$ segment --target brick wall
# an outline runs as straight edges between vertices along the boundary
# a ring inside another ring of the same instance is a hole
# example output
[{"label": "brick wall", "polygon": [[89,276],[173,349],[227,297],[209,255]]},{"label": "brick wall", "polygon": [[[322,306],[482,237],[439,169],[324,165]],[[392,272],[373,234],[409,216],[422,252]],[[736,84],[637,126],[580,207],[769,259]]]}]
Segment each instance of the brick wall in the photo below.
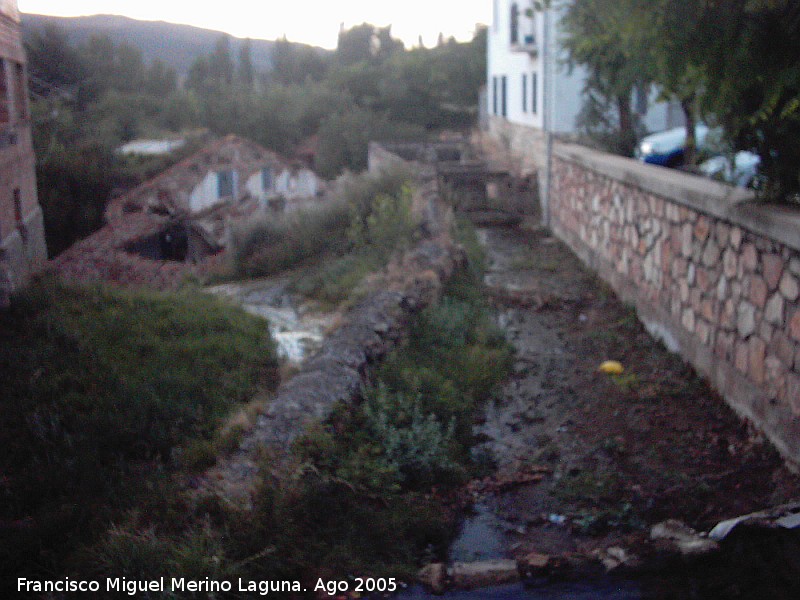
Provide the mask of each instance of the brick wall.
[{"label": "brick wall", "polygon": [[673,350],[679,352],[713,383],[732,406],[761,429],[787,458],[800,464],[800,210],[756,203],[750,193],[704,179],[565,144],[556,144],[553,152],[549,212],[551,228],[627,301],[633,303],[646,326]]},{"label": "brick wall", "polygon": [[20,102],[26,102],[27,91],[23,77],[17,77],[17,68],[25,63],[18,22],[4,14],[0,14],[0,55],[5,65],[3,73],[6,78],[7,105],[12,109],[8,115],[10,122],[0,125],[0,306],[7,305],[11,293],[26,283],[31,274],[43,266],[47,258],[42,213],[38,202],[35,175],[35,159],[32,146],[29,112],[27,106],[20,106]]}]

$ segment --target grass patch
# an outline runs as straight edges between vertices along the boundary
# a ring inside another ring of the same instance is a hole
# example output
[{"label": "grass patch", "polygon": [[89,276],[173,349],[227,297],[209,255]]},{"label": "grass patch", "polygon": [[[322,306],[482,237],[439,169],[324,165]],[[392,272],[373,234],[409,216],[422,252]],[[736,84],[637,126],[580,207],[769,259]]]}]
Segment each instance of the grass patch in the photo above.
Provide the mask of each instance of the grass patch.
[{"label": "grass patch", "polygon": [[367,275],[385,267],[392,255],[407,248],[416,238],[418,226],[412,215],[408,172],[397,170],[375,175],[346,176],[339,180],[334,198],[327,204],[314,209],[265,218],[234,231],[232,238],[232,252],[235,272],[240,278],[272,275],[305,264],[309,268],[294,277],[290,287],[295,292],[333,307],[361,293],[360,285]]},{"label": "grass patch", "polygon": [[4,381],[0,442],[4,449],[0,462],[4,474],[0,561],[11,568],[35,561],[45,567],[58,551],[91,534],[97,524],[127,506],[147,488],[150,475],[158,476],[177,461],[199,469],[214,460],[210,440],[221,418],[239,402],[246,400],[259,385],[275,385],[277,362],[266,322],[197,292],[170,294],[119,291],[103,287],[67,287],[51,281],[33,286],[0,316],[0,372]]},{"label": "grass patch", "polygon": [[382,194],[375,197],[365,217],[355,207],[346,233],[349,243],[349,252],[296,277],[291,286],[292,290],[330,306],[335,306],[358,297],[363,291],[360,286],[367,275],[384,267],[395,253],[405,251],[416,238],[418,226],[411,213],[412,192],[408,186],[402,186],[391,195]]},{"label": "grass patch", "polygon": [[262,218],[232,231],[231,248],[235,273],[240,277],[257,277],[270,275],[295,267],[312,258],[329,253],[343,253],[348,246],[347,230],[351,221],[351,206],[346,202],[337,200],[317,208]]},{"label": "grass patch", "polygon": [[[315,550],[309,561],[320,555],[328,558],[317,564],[340,572],[401,573],[415,569],[422,556],[442,558],[452,534],[443,498],[483,467],[474,462],[470,449],[473,445],[472,426],[479,407],[510,371],[513,359],[510,347],[491,322],[478,279],[468,269],[457,274],[449,284],[440,303],[421,312],[406,341],[375,370],[359,406],[340,406],[326,422],[311,430],[296,441],[293,451],[303,466],[303,477],[314,484],[295,491],[301,494],[294,507],[304,515],[322,513],[325,524],[315,528],[330,531],[328,536],[314,538]],[[333,495],[349,509],[341,514],[326,509]],[[389,523],[394,534],[385,529]]]},{"label": "grass patch", "polygon": [[[455,528],[455,511],[447,502],[470,475],[487,467],[471,455],[472,427],[479,407],[511,370],[512,350],[492,323],[482,291],[478,269],[468,268],[457,274],[446,287],[441,302],[420,312],[405,342],[371,373],[360,404],[338,406],[327,420],[306,431],[291,447],[293,462],[280,473],[265,457],[264,476],[251,510],[237,508],[216,497],[198,498],[168,494],[169,487],[155,487],[146,503],[128,513],[121,523],[78,552],[74,562],[96,578],[110,576],[148,579],[165,571],[192,578],[298,580],[312,590],[317,577],[340,580],[349,574],[410,578],[422,562],[444,557]],[[238,413],[218,433],[213,444],[222,445],[250,420]],[[207,455],[209,445],[191,448],[200,464]]]}]

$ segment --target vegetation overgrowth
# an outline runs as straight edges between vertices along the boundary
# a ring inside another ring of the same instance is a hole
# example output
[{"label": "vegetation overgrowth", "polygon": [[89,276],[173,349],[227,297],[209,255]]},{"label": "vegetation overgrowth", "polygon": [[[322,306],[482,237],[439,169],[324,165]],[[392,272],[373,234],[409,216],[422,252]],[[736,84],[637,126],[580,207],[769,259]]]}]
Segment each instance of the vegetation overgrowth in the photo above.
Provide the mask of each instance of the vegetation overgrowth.
[{"label": "vegetation overgrowth", "polygon": [[800,48],[800,5],[792,0],[732,0],[728,2],[689,0],[678,3],[667,0],[576,0],[565,5],[563,42],[570,63],[586,67],[588,74],[584,89],[585,102],[583,125],[593,138],[610,149],[630,155],[643,128],[642,111],[636,111],[633,100],[637,95],[645,100],[657,89],[660,99],[679,102],[686,122],[685,164],[692,168],[698,157],[694,125],[701,120],[721,127],[724,143],[731,155],[744,149],[760,156],[760,193],[774,200],[797,199],[800,195],[800,151],[796,141],[800,132],[800,71],[794,58]]},{"label": "vegetation overgrowth", "polygon": [[[412,213],[412,192],[409,175],[404,169],[382,171],[377,174],[348,175],[340,178],[333,198],[325,204],[294,212],[268,216],[246,224],[233,232],[231,248],[234,274],[239,277],[253,277],[271,275],[291,269],[295,272],[290,287],[293,291],[331,306],[336,306],[358,294],[360,284],[365,277],[386,265],[391,257],[407,248],[415,239],[419,225]],[[307,268],[298,271],[300,264]]]},{"label": "vegetation overgrowth", "polygon": [[122,291],[101,287],[69,287],[49,280],[34,285],[0,315],[0,374],[4,383],[0,432],[3,502],[0,511],[0,561],[5,575],[54,571],[68,549],[103,529],[108,520],[159,488],[172,470],[185,466],[184,453],[200,440],[212,440],[222,418],[261,387],[268,389],[277,383],[277,357],[265,321],[192,290],[176,294]]},{"label": "vegetation overgrowth", "polygon": [[40,192],[51,253],[56,254],[101,225],[104,204],[114,189],[132,186],[148,175],[148,168],[114,152],[121,144],[138,137],[171,138],[202,129],[214,135],[240,134],[282,154],[290,155],[307,140],[314,140],[316,172],[329,179],[347,170],[358,172],[365,168],[369,140],[419,138],[443,129],[468,126],[476,121],[478,92],[484,78],[486,32],[480,28],[469,44],[443,39],[437,47],[407,49],[385,29],[365,24],[340,32],[337,50],[329,52],[284,40],[275,43],[272,71],[260,72],[253,66],[248,43],[233,57],[230,38],[222,34],[213,52],[198,57],[182,83],[173,69],[158,60],[146,65],[140,49],[125,43],[115,45],[108,37],[94,36],[81,45],[73,45],[64,31],[52,26],[31,34],[26,41],[30,73],[37,83],[32,115]]},{"label": "vegetation overgrowth", "polygon": [[[152,498],[153,506],[140,507],[98,541],[75,554],[75,560],[100,578],[109,574],[146,579],[168,567],[173,573],[219,579],[247,578],[302,581],[310,591],[319,576],[327,579],[361,575],[410,577],[424,561],[444,557],[453,532],[456,513],[453,501],[461,484],[487,467],[472,455],[472,426],[478,409],[510,371],[512,351],[489,316],[478,273],[479,263],[459,271],[445,288],[441,301],[421,312],[404,343],[370,374],[359,404],[339,404],[330,417],[310,429],[293,443],[290,462],[277,470],[267,455],[264,459],[263,476],[252,510],[236,507],[212,495],[189,500],[185,495]],[[460,237],[474,254],[478,250],[462,223]]]}]

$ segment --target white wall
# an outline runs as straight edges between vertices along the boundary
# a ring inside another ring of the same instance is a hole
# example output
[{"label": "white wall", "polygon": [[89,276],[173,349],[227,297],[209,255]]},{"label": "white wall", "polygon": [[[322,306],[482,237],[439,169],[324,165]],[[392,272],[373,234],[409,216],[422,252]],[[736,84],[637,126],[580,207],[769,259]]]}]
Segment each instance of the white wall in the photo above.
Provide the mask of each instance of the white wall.
[{"label": "white wall", "polygon": [[274,168],[270,167],[263,167],[265,168],[270,168],[273,173],[272,186],[265,188],[263,184],[263,180],[262,169],[258,170],[249,177],[246,182],[245,187],[249,195],[260,200],[266,200],[269,196],[274,195],[274,185],[275,179]]},{"label": "white wall", "polygon": [[[543,12],[536,12],[533,21],[523,13],[533,3],[529,0],[516,0],[519,9],[519,27],[520,37],[533,30],[537,52],[535,56],[513,49],[511,42],[511,9],[514,0],[493,0],[493,22],[488,31],[486,103],[489,115],[501,115],[501,77],[506,76],[507,94],[506,118],[510,123],[530,126],[558,133],[576,133],[576,119],[583,105],[582,93],[586,71],[580,67],[570,68],[564,64],[566,56],[559,41],[562,35],[559,22],[567,0],[554,3],[554,7]],[[680,117],[664,103],[656,103],[657,95],[654,91],[650,96],[650,105],[643,119],[648,132],[680,125]],[[531,112],[531,76],[537,74],[537,93],[536,112]],[[523,96],[522,91],[523,73],[528,86],[527,111],[523,110]],[[494,110],[495,79],[497,83],[498,107]]]},{"label": "white wall", "polygon": [[317,176],[311,171],[307,169],[300,169],[295,171],[291,169],[285,169],[275,176],[275,191],[289,199],[307,198],[316,196],[319,185]]},{"label": "white wall", "polygon": [[299,197],[311,197],[316,196],[319,186],[319,181],[316,175],[311,171],[307,169],[301,169],[296,174],[296,192]]},{"label": "white wall", "polygon": [[262,175],[260,170],[249,177],[246,183],[246,188],[249,194],[263,202],[272,197],[282,196],[288,200],[292,200],[316,197],[320,185],[318,176],[312,171],[304,168],[297,170],[287,168],[279,169],[272,167],[272,186],[268,189],[264,189]]},{"label": "white wall", "polygon": [[223,202],[239,197],[238,188],[239,190],[238,172],[233,169],[233,197],[220,198],[218,194],[218,175],[217,171],[211,171],[207,173],[205,177],[192,191],[189,198],[189,204],[190,212],[195,213],[200,212]]},{"label": "white wall", "polygon": [[[513,51],[511,43],[511,10],[512,0],[494,0],[494,21],[488,30],[487,83],[487,106],[489,115],[501,115],[502,93],[501,78],[506,76],[506,100],[507,118],[510,122],[543,128],[542,80],[541,56],[531,56],[527,52]],[[528,33],[533,33],[536,44],[540,46],[542,41],[543,23],[541,15],[537,15],[533,21],[524,15],[524,2],[517,2],[520,7],[519,30],[521,39]],[[532,76],[535,72],[537,83],[536,113],[532,109]],[[523,109],[522,91],[523,87],[523,73],[526,77],[527,97],[527,111]],[[497,111],[494,105],[495,91],[495,81],[497,81]]]}]

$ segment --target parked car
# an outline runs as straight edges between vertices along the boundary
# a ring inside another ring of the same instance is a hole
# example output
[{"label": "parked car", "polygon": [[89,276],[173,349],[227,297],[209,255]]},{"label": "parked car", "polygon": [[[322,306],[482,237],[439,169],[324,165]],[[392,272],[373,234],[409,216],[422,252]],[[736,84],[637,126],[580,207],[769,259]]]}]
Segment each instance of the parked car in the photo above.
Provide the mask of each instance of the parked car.
[{"label": "parked car", "polygon": [[710,158],[699,165],[700,172],[705,176],[740,187],[758,188],[758,168],[760,164],[760,157],[756,154],[746,151],[739,151],[734,155],[732,161],[730,155],[721,155]]},{"label": "parked car", "polygon": [[[677,167],[683,163],[686,134],[685,126],[675,128],[652,134],[644,137],[635,148],[635,157],[642,162],[669,167]],[[710,129],[703,123],[696,125],[695,132],[697,150],[703,150]]]}]

